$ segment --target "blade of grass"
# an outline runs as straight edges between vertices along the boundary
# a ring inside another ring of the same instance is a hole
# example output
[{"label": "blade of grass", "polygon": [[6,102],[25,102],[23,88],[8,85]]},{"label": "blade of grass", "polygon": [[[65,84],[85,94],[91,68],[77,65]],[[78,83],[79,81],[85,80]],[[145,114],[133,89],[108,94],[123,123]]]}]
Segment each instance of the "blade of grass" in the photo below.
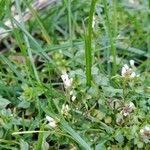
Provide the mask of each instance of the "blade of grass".
[{"label": "blade of grass", "polygon": [[[50,116],[54,118],[57,118],[59,120],[58,127],[59,127],[64,131],[66,132],[64,133],[68,133],[71,137],[67,136],[68,137],[76,142],[82,147],[87,150],[91,150],[91,149],[87,142],[73,129],[65,120],[61,114],[62,113],[58,113],[61,115],[54,114],[54,110],[53,112],[54,107],[51,107],[51,103],[52,104],[49,100],[48,103],[49,103],[48,106],[50,108],[45,109],[45,108],[42,104],[41,107],[43,111],[44,112]],[[59,106],[58,106],[56,101],[53,100],[54,105],[58,112],[60,112],[60,110]]]},{"label": "blade of grass", "polygon": [[8,58],[1,54],[0,57],[0,61],[1,59],[3,63],[4,61],[9,67],[12,71],[13,72],[17,75],[16,79],[19,80],[24,81],[26,83],[25,79],[23,78],[21,74],[17,71],[13,64],[10,62]]},{"label": "blade of grass", "polygon": [[107,4],[107,0],[103,0],[104,5],[104,9],[106,21],[107,33],[107,34],[109,38],[109,42],[111,47],[111,54],[113,57],[113,62],[112,71],[112,75],[115,75],[116,73],[117,68],[116,67],[116,50],[113,39],[112,27],[111,26],[109,15],[108,10],[109,12]]},{"label": "blade of grass", "polygon": [[[37,144],[35,149],[37,150],[41,150],[42,148],[43,136],[44,136],[43,132],[39,132]],[[43,131],[44,129],[44,125],[43,123],[40,129],[40,131]]]},{"label": "blade of grass", "polygon": [[70,138],[74,140],[76,142],[82,147],[87,150],[91,150],[90,146],[89,146],[83,138],[72,128],[71,129],[71,125],[70,127],[69,125],[65,120],[60,118],[59,116],[55,114],[55,115],[48,110],[43,107],[42,106],[43,111],[51,116],[55,118],[55,117],[59,118],[59,126],[60,128],[71,136]]},{"label": "blade of grass", "polygon": [[[65,0],[66,8],[67,6],[68,17],[69,31],[69,41],[72,49],[73,45],[73,42],[72,35],[73,37],[72,32],[72,20],[71,7],[71,0]],[[73,53],[73,55],[74,55],[74,54]]]},{"label": "blade of grass", "polygon": [[81,137],[73,128],[71,128],[65,120],[62,120],[60,121],[61,127],[63,130],[71,135],[78,144],[79,142],[79,146],[80,144],[84,149],[89,150],[93,149],[91,148],[90,147],[87,143],[86,143],[84,139],[82,138]]},{"label": "blade of grass", "polygon": [[44,25],[41,20],[39,16],[38,15],[37,11],[26,1],[23,1],[29,9],[31,12],[33,16],[36,20],[39,25],[44,38],[49,45],[51,42],[51,40],[44,26]]},{"label": "blade of grass", "polygon": [[90,10],[88,24],[88,31],[85,32],[85,40],[84,38],[85,42],[85,52],[86,68],[86,74],[87,86],[91,87],[89,86],[91,86],[92,77],[91,73],[92,63],[92,27],[93,15],[95,10],[96,0],[91,0]]},{"label": "blade of grass", "polygon": [[[19,33],[18,29],[16,28],[15,27],[13,31],[16,41],[16,42],[19,47],[21,51],[22,56],[25,56],[23,57],[27,58],[27,54],[25,46],[23,43],[21,36]],[[27,80],[31,81],[29,82],[32,83],[31,78],[30,71],[32,68],[31,64],[30,66],[30,61],[27,59],[26,59],[25,64],[25,68],[27,76]],[[12,24],[13,26],[13,23]]]},{"label": "blade of grass", "polygon": [[112,18],[114,29],[114,36],[116,39],[117,33],[117,28],[118,24],[117,19],[117,0],[113,0],[113,11]]},{"label": "blade of grass", "polygon": [[4,0],[0,1],[0,21],[2,19],[5,13],[4,9],[5,11],[5,5],[6,1],[2,1]]},{"label": "blade of grass", "polygon": [[14,23],[25,33],[30,40],[30,42],[31,40],[36,48],[36,50],[32,49],[32,50],[40,55],[42,55],[46,60],[52,64],[53,64],[53,67],[58,68],[56,64],[43,50],[38,42],[33,38],[29,32],[22,27],[18,21],[13,18],[12,18]]},{"label": "blade of grass", "polygon": [[[27,48],[27,50],[29,57],[33,70],[35,77],[38,83],[40,83],[40,81],[37,70],[36,69],[36,65],[35,67],[34,60],[32,54],[31,47],[30,49],[30,44],[27,36],[24,34],[25,43]],[[22,28],[24,28],[24,30],[26,30],[25,27],[22,14],[21,11],[20,4],[18,0],[15,0],[16,6],[20,19]]]}]

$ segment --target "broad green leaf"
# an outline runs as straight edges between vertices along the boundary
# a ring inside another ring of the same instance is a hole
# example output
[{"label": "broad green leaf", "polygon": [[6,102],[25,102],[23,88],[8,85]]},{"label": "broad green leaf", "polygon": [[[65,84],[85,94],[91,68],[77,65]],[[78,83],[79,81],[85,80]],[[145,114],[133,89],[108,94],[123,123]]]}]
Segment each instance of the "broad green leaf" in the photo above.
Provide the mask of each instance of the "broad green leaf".
[{"label": "broad green leaf", "polygon": [[111,137],[108,136],[100,139],[95,147],[95,150],[106,150],[105,144],[109,139]]},{"label": "broad green leaf", "polygon": [[23,101],[19,103],[18,108],[25,108],[23,109],[29,108],[30,104],[30,102],[23,100]]},{"label": "broad green leaf", "polygon": [[11,103],[10,101],[4,98],[3,99],[1,95],[0,97],[0,109],[2,109],[6,107],[7,105]]}]

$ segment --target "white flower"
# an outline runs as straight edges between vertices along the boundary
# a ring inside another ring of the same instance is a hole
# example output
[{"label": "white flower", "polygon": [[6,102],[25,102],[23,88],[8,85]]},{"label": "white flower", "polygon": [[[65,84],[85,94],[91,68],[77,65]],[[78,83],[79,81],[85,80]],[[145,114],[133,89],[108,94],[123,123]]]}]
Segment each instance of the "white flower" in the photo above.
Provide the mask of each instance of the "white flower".
[{"label": "white flower", "polygon": [[74,94],[74,93],[71,89],[70,94],[70,99],[73,101],[75,101],[76,97]]},{"label": "white flower", "polygon": [[130,75],[132,71],[131,67],[130,69],[129,66],[127,64],[123,64],[125,65],[122,67],[121,75],[124,76]]},{"label": "white flower", "polygon": [[132,78],[136,77],[136,76],[135,72],[132,72],[130,76]]},{"label": "white flower", "polygon": [[140,132],[142,139],[145,143],[150,143],[150,124],[147,125],[140,130]]},{"label": "white flower", "polygon": [[70,110],[69,105],[67,104],[63,104],[62,106],[61,113],[67,116]]},{"label": "white flower", "polygon": [[150,135],[150,125],[147,125],[140,130],[141,135],[144,135],[144,132],[149,132],[149,137]]},{"label": "white flower", "polygon": [[130,102],[128,106],[129,107],[131,111],[135,108],[135,106],[133,102]]},{"label": "white flower", "polygon": [[135,105],[131,102],[129,104],[125,104],[125,106],[121,109],[123,110],[119,113],[126,117],[126,116],[130,115],[128,114],[130,113],[135,109]]},{"label": "white flower", "polygon": [[46,120],[49,122],[48,125],[54,128],[57,126],[56,123],[56,122],[52,117],[48,116],[46,116]]},{"label": "white flower", "polygon": [[134,78],[136,75],[134,71],[126,64],[124,64],[123,68],[122,66],[121,74],[123,77],[127,77]]},{"label": "white flower", "polygon": [[74,94],[71,98],[72,101],[75,101],[76,97]]},{"label": "white flower", "polygon": [[135,61],[134,60],[130,60],[129,62],[131,67],[134,67]]},{"label": "white flower", "polygon": [[96,22],[96,18],[97,17],[93,16],[92,23],[92,28],[94,29]]},{"label": "white flower", "polygon": [[66,89],[70,88],[72,85],[73,79],[71,78],[70,80],[68,74],[66,73],[62,75],[61,74],[62,81],[63,79],[64,86]]}]

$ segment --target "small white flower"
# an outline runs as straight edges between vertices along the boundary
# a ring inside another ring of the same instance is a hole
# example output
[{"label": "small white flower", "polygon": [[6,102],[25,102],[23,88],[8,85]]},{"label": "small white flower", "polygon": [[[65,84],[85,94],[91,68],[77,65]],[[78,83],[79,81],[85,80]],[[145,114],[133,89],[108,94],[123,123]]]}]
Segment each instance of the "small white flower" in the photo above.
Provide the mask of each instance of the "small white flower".
[{"label": "small white flower", "polygon": [[94,29],[96,22],[96,18],[97,17],[93,16],[92,25],[93,30]]},{"label": "small white flower", "polygon": [[131,67],[134,67],[135,61],[134,60],[130,60],[129,62]]},{"label": "small white flower", "polygon": [[64,86],[66,89],[70,88],[72,85],[73,79],[71,78],[70,80],[68,74],[66,73],[62,75],[61,74],[62,81],[63,79]]},{"label": "small white flower", "polygon": [[150,140],[150,125],[149,124],[147,125],[140,130],[140,133],[143,139],[145,139],[145,141]]},{"label": "small white flower", "polygon": [[67,104],[63,104],[62,106],[61,113],[65,115],[66,116],[67,116],[70,110],[69,105]]},{"label": "small white flower", "polygon": [[74,94],[71,98],[72,101],[75,101],[76,97]]},{"label": "small white flower", "polygon": [[136,77],[136,76],[135,72],[132,72],[130,76],[132,78]]},{"label": "small white flower", "polygon": [[134,103],[132,102],[130,102],[129,105],[128,105],[131,110],[132,111],[135,107]]},{"label": "small white flower", "polygon": [[130,69],[128,65],[126,64],[124,64],[124,68],[127,70]]},{"label": "small white flower", "polygon": [[132,73],[132,69],[130,68],[129,67],[127,64],[124,64],[124,66],[122,68],[121,74],[123,77],[128,76]]},{"label": "small white flower", "polygon": [[135,105],[131,102],[129,104],[125,104],[125,105],[122,109],[120,113],[121,114],[126,117],[126,116],[130,115],[128,114],[130,113],[135,109]]},{"label": "small white flower", "polygon": [[121,71],[121,75],[124,77],[135,78],[133,77],[138,77],[141,75],[136,75],[136,73],[134,71],[136,68],[134,64],[136,62],[133,60],[128,61],[130,62],[131,69],[127,64],[124,64]]},{"label": "small white flower", "polygon": [[46,116],[46,120],[49,122],[48,125],[54,128],[57,126],[56,123],[56,122],[52,117],[48,116]]},{"label": "small white flower", "polygon": [[73,101],[75,101],[76,97],[74,94],[73,90],[71,90],[70,93],[70,99]]},{"label": "small white flower", "polygon": [[134,71],[126,64],[124,64],[123,68],[122,66],[121,75],[124,77],[128,77],[132,78],[136,77],[136,75]]}]

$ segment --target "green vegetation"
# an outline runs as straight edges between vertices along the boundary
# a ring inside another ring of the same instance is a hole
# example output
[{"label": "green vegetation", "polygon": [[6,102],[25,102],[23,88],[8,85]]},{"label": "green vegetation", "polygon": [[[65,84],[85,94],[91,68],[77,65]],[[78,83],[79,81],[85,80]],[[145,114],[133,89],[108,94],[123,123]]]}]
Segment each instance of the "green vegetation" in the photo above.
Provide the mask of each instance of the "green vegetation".
[{"label": "green vegetation", "polygon": [[81,0],[26,0],[22,1],[18,0],[0,0],[0,95],[0,149],[21,150],[56,150],[60,149],[73,150],[81,149],[86,150],[126,150],[135,149],[150,150],[150,44],[150,0]]}]

